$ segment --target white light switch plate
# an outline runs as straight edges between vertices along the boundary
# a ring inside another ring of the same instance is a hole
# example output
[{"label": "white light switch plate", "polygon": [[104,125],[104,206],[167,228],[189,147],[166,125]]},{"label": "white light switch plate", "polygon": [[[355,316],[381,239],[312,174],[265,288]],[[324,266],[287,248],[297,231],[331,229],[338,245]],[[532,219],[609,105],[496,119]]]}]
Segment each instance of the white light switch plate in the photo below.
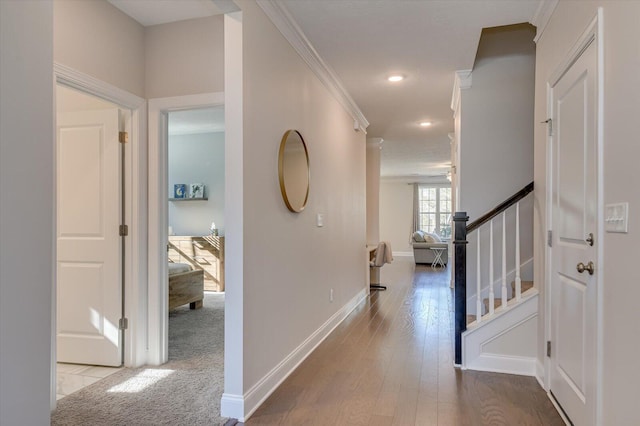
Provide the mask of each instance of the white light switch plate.
[{"label": "white light switch plate", "polygon": [[324,215],[320,213],[318,213],[316,219],[317,228],[318,227],[323,227],[324,223]]},{"label": "white light switch plate", "polygon": [[605,231],[612,233],[628,233],[628,203],[607,204],[605,207]]}]

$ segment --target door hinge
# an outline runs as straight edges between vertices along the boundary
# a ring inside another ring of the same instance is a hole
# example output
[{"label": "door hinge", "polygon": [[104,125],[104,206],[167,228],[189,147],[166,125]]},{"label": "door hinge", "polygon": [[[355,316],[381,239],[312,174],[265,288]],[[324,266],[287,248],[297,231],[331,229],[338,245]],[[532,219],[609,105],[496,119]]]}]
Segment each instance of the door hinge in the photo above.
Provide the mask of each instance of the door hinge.
[{"label": "door hinge", "polygon": [[122,236],[128,236],[128,225],[120,225],[119,228],[119,235]]},{"label": "door hinge", "polygon": [[119,330],[124,330],[128,329],[128,319],[126,318],[122,318],[120,319],[119,320]]},{"label": "door hinge", "polygon": [[549,247],[553,247],[552,246],[553,237],[552,230],[548,230],[548,232],[547,243]]},{"label": "door hinge", "polygon": [[122,132],[119,132],[119,142],[122,143],[128,143],[128,132],[124,131],[120,131]]},{"label": "door hinge", "polygon": [[546,352],[547,357],[551,357],[551,341],[547,341],[547,345]]},{"label": "door hinge", "polygon": [[550,118],[540,123],[544,123],[548,125],[548,136],[553,136],[553,120]]}]

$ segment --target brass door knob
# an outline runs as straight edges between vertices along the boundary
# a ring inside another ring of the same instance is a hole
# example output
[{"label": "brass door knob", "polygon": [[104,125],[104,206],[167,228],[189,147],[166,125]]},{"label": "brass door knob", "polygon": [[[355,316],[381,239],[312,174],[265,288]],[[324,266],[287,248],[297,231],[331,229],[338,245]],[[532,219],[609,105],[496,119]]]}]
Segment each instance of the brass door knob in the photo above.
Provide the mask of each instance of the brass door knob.
[{"label": "brass door knob", "polygon": [[577,271],[582,274],[585,270],[590,274],[588,275],[593,275],[595,267],[594,268],[594,264],[591,260],[586,265],[581,262],[577,264]]}]

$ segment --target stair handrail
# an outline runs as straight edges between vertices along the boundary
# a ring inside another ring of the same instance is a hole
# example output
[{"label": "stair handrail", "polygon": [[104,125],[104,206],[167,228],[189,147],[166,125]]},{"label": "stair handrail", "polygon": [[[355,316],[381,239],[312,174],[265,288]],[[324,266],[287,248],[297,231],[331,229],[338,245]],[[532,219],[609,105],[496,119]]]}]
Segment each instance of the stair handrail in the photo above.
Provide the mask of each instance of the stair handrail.
[{"label": "stair handrail", "polygon": [[[467,225],[469,218],[466,212],[455,212],[453,216],[454,228],[453,232],[454,238],[452,242],[454,246],[454,289],[455,293],[454,300],[455,319],[454,323],[455,333],[455,365],[462,365],[462,333],[467,330],[466,289],[466,258],[467,234],[479,228],[520,201],[533,191],[535,182],[531,182],[523,188],[488,212],[473,222]],[[520,282],[517,283],[519,294],[520,288]]]},{"label": "stair handrail", "polygon": [[534,183],[533,181],[494,208],[466,226],[467,233],[470,233],[483,225],[521,200],[534,190]]}]

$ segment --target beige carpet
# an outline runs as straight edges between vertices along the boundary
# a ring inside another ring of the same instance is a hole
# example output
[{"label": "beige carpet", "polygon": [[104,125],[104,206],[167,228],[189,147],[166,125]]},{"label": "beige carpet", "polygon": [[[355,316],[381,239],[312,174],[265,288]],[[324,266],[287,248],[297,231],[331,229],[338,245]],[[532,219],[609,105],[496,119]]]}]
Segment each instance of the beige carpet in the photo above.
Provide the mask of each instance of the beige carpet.
[{"label": "beige carpet", "polygon": [[57,408],[52,414],[51,425],[125,425],[129,426],[160,425],[223,425],[227,419],[220,418],[220,400],[223,390],[224,294],[206,293],[203,308],[198,310],[189,310],[188,305],[170,312],[169,325],[169,362],[161,366],[125,369],[58,401]]}]

